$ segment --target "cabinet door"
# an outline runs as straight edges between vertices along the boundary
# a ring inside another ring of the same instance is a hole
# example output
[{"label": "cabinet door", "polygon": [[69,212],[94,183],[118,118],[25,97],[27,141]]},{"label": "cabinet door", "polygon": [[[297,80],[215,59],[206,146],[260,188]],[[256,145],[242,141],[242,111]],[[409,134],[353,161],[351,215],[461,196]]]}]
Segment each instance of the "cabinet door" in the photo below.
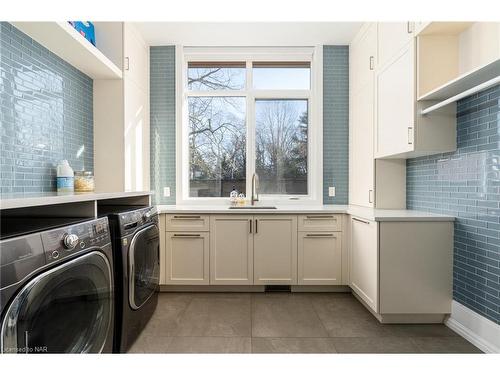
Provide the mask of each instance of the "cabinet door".
[{"label": "cabinet door", "polygon": [[341,233],[315,232],[300,232],[298,235],[298,285],[337,285],[341,284],[342,265],[342,248]]},{"label": "cabinet door", "polygon": [[147,109],[148,97],[147,91],[138,86],[135,81],[124,79],[124,117],[125,127],[123,135],[124,143],[124,163],[125,191],[142,191],[148,189],[149,185],[149,161],[149,142],[150,138],[149,127],[149,113]]},{"label": "cabinet door", "polygon": [[209,284],[209,234],[205,232],[193,233],[195,232],[166,232],[166,277],[165,284],[203,285]]},{"label": "cabinet door", "polygon": [[253,285],[253,216],[217,215],[213,215],[210,220],[210,284],[249,285]]},{"label": "cabinet door", "polygon": [[361,206],[374,207],[374,154],[373,149],[374,137],[374,82],[372,81],[356,92],[351,93],[351,123],[352,145],[350,165],[351,182],[350,187],[350,203]]},{"label": "cabinet door", "polygon": [[254,285],[261,285],[272,284],[283,285],[291,285],[297,283],[297,216],[273,215],[263,216],[255,216],[254,241]]},{"label": "cabinet door", "polygon": [[413,140],[414,136],[415,114],[415,62],[414,43],[412,40],[391,63],[384,66],[381,70],[377,71],[376,78],[376,157],[382,157],[393,156],[407,152],[412,151],[414,147]]},{"label": "cabinet door", "polygon": [[124,23],[124,79],[131,80],[143,90],[147,91],[149,82],[148,76],[149,74],[149,53],[148,48],[137,29],[129,23]]},{"label": "cabinet door", "polygon": [[371,23],[364,31],[362,35],[350,46],[351,75],[351,91],[355,92],[368,83],[372,81],[377,57],[377,23]]},{"label": "cabinet door", "polygon": [[399,52],[414,36],[413,29],[414,27],[412,22],[380,22],[378,25],[378,66],[382,67],[396,56]]},{"label": "cabinet door", "polygon": [[377,223],[354,217],[351,217],[351,238],[350,261],[350,285],[354,292],[371,308],[378,313],[378,258],[377,229]]}]

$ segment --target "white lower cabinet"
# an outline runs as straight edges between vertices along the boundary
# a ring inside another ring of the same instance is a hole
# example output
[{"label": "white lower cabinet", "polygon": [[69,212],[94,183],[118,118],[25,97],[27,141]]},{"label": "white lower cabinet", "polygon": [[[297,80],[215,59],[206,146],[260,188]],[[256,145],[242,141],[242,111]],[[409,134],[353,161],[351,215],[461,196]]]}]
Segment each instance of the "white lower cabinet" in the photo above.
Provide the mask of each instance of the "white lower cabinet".
[{"label": "white lower cabinet", "polygon": [[298,285],[340,285],[342,273],[342,236],[340,232],[299,232],[298,237]]},{"label": "white lower cabinet", "polygon": [[254,217],[254,285],[290,285],[297,284],[297,217],[285,215],[259,215]]},{"label": "white lower cabinet", "polygon": [[378,265],[378,233],[377,222],[365,220],[355,217],[351,217],[350,224],[350,269],[350,286],[353,290],[374,312],[378,312],[379,289],[378,286],[378,274],[379,270]]},{"label": "white lower cabinet", "polygon": [[166,232],[166,238],[165,245],[166,263],[165,268],[166,272],[165,279],[165,284],[200,285],[204,285],[209,284],[209,239],[210,237],[208,232]]},{"label": "white lower cabinet", "polygon": [[213,215],[210,220],[210,284],[217,285],[253,285],[253,256],[254,248],[253,233],[254,219],[252,215]]}]

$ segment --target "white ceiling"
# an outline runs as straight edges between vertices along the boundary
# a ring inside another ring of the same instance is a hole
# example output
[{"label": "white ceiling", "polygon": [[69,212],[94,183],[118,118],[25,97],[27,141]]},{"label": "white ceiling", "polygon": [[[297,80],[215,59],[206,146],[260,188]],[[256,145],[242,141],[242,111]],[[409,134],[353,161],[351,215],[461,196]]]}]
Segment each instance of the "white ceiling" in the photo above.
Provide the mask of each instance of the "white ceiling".
[{"label": "white ceiling", "polygon": [[324,45],[344,45],[349,43],[361,26],[362,22],[249,22],[227,23],[221,22],[217,23],[207,22],[137,22],[136,25],[149,45],[166,45],[179,44],[187,46],[301,46]]}]

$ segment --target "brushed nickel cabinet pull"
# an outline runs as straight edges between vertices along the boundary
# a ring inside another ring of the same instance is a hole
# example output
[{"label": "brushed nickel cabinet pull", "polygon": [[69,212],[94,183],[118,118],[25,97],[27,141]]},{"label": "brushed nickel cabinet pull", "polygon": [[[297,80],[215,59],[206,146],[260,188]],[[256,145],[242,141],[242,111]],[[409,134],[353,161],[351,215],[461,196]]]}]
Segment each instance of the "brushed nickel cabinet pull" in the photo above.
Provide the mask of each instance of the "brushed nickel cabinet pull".
[{"label": "brushed nickel cabinet pull", "polygon": [[370,189],[368,193],[369,193],[369,203],[373,203],[373,190]]},{"label": "brushed nickel cabinet pull", "polygon": [[201,216],[197,215],[189,215],[177,216],[177,215],[172,217],[175,219],[201,219]]},{"label": "brushed nickel cabinet pull", "polygon": [[411,23],[409,20],[407,23],[407,33],[409,34],[413,32],[411,25]]},{"label": "brushed nickel cabinet pull", "polygon": [[318,234],[306,234],[306,237],[334,237],[334,235],[330,233],[325,233],[321,234],[317,233]]},{"label": "brushed nickel cabinet pull", "polygon": [[374,56],[370,56],[369,59],[369,70],[374,70]]},{"label": "brushed nickel cabinet pull", "polygon": [[352,216],[352,220],[355,221],[366,224],[370,224],[370,222],[363,220],[353,217]]},{"label": "brushed nickel cabinet pull", "polygon": [[408,144],[411,145],[413,144],[413,140],[412,133],[413,128],[412,127],[408,127]]},{"label": "brushed nickel cabinet pull", "polygon": [[126,71],[130,70],[129,57],[125,57],[125,69]]},{"label": "brushed nickel cabinet pull", "polygon": [[258,233],[258,219],[255,219],[255,233]]},{"label": "brushed nickel cabinet pull", "polygon": [[175,234],[172,236],[177,237],[199,237],[202,235],[198,234]]},{"label": "brushed nickel cabinet pull", "polygon": [[251,235],[252,231],[252,221],[253,220],[249,219],[249,232]]},{"label": "brushed nickel cabinet pull", "polygon": [[307,215],[306,218],[309,219],[331,219],[336,220],[336,217],[332,215],[317,215],[311,216],[313,215]]}]

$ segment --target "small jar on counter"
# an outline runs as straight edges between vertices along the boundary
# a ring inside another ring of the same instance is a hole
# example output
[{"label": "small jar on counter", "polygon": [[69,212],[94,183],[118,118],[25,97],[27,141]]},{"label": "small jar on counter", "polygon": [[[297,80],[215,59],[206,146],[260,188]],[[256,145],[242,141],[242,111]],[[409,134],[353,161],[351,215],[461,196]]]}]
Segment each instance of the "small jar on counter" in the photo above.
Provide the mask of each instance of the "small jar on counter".
[{"label": "small jar on counter", "polygon": [[77,192],[93,192],[94,190],[94,177],[92,172],[88,171],[76,171],[74,175],[74,191]]}]

